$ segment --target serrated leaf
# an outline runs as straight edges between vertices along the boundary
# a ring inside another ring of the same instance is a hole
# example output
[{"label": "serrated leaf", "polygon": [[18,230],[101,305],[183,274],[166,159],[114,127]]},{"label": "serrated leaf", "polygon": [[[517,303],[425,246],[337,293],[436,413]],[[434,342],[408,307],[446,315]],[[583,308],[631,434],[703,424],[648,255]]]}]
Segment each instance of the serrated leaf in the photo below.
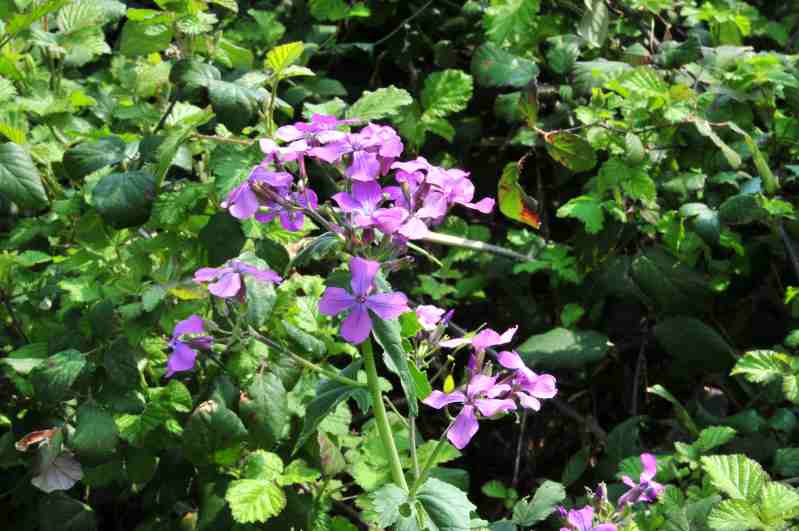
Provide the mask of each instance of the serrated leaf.
[{"label": "serrated leaf", "polygon": [[54,354],[46,359],[44,363],[40,364],[31,372],[30,378],[37,399],[46,402],[58,402],[67,396],[71,387],[86,365],[86,357],[77,350],[71,349]]},{"label": "serrated leaf", "polygon": [[771,481],[764,486],[760,500],[760,515],[766,522],[775,525],[780,524],[784,521],[796,518],[799,514],[799,491],[783,483]]},{"label": "serrated leaf", "polygon": [[732,375],[741,374],[748,380],[755,383],[766,383],[780,378],[792,372],[791,367],[791,357],[779,352],[768,350],[758,350],[748,352],[740,358],[731,372]]},{"label": "serrated leaf", "polygon": [[472,59],[471,70],[480,85],[491,87],[504,86],[523,87],[538,76],[539,70],[536,64],[529,60],[515,55],[492,43],[484,43],[475,52]]},{"label": "serrated leaf", "polygon": [[722,446],[733,439],[737,432],[733,428],[725,426],[712,426],[702,430],[699,435],[699,438],[691,445],[700,452],[706,452],[716,448]]},{"label": "serrated leaf", "polygon": [[63,160],[64,167],[73,179],[78,179],[105,167],[110,166],[122,161],[126,158],[126,144],[122,139],[116,136],[108,136],[100,139],[95,142],[85,142],[69,149],[64,153]]},{"label": "serrated leaf", "polygon": [[527,527],[532,525],[545,519],[555,511],[556,507],[564,501],[566,497],[564,486],[559,483],[547,480],[538,487],[532,500],[530,501],[519,501],[513,509],[513,523],[520,526]]},{"label": "serrated leaf", "polygon": [[234,519],[239,523],[262,523],[281,513],[287,503],[285,493],[274,482],[257,479],[243,479],[230,482],[225,497],[229,505]]},{"label": "serrated leaf", "polygon": [[588,8],[585,12],[580,22],[577,33],[587,41],[594,47],[601,47],[607,38],[609,22],[609,12],[605,0],[588,0]]},{"label": "serrated leaf", "polygon": [[304,50],[304,44],[299,41],[295,41],[278,46],[270,50],[267,54],[265,61],[266,65],[274,72],[279,74],[281,72],[300,58]]},{"label": "serrated leaf", "polygon": [[465,493],[456,487],[435,478],[429,478],[418,491],[416,497],[425,511],[427,516],[436,527],[430,527],[442,531],[466,531],[470,529],[470,513],[477,508],[468,499]]},{"label": "serrated leaf", "polygon": [[[597,162],[596,154],[590,143],[586,140],[579,136],[571,133],[562,133],[549,134],[544,136],[547,152],[556,160],[574,172],[581,172],[593,169]],[[654,189],[654,182],[651,187]]]},{"label": "serrated leaf", "polygon": [[459,70],[449,69],[440,72],[436,72],[428,76],[425,80],[421,96],[422,105],[425,110],[425,115],[442,118],[465,109],[472,95],[473,89],[473,82],[471,76]]},{"label": "serrated leaf", "polygon": [[601,204],[594,196],[583,195],[572,199],[558,209],[556,214],[558,218],[570,217],[578,219],[583,222],[586,231],[591,234],[596,234],[600,232],[604,225],[604,212]]},{"label": "serrated leaf", "polygon": [[744,500],[735,499],[731,500],[724,500],[712,510],[708,518],[708,524],[711,529],[718,531],[739,531],[751,529],[768,529],[758,516],[756,508],[751,504]]},{"label": "serrated leaf", "polygon": [[48,199],[38,171],[27,151],[22,147],[14,143],[0,144],[0,194],[24,208],[34,208],[47,205]]},{"label": "serrated leaf", "polygon": [[387,87],[381,88],[374,91],[364,91],[360,98],[350,106],[346,113],[347,118],[358,118],[365,121],[371,121],[389,117],[398,114],[401,108],[412,103],[413,99],[406,90],[390,85]]},{"label": "serrated leaf", "polygon": [[75,432],[69,441],[70,445],[80,457],[95,460],[106,458],[113,455],[117,441],[117,430],[113,417],[106,411],[93,403],[88,403],[81,406],[77,412],[77,424]]},{"label": "serrated leaf", "polygon": [[722,455],[706,456],[701,458],[703,468],[708,475],[714,487],[723,492],[735,500],[746,500],[753,501],[757,499],[768,477],[759,464],[743,455],[736,454],[734,455]]},{"label": "serrated leaf", "polygon": [[271,449],[282,439],[289,419],[288,399],[282,381],[273,373],[263,373],[255,376],[252,382],[247,388],[246,393],[242,393],[239,405],[240,414],[252,438],[260,448]]},{"label": "serrated leaf", "polygon": [[105,222],[118,229],[140,225],[146,222],[150,215],[155,195],[156,182],[154,176],[143,171],[130,171],[123,173],[112,173],[102,178],[92,191],[92,203],[95,207]]},{"label": "serrated leaf", "polygon": [[213,109],[218,119],[233,132],[240,132],[245,126],[250,125],[257,114],[259,104],[257,95],[253,90],[238,84],[224,81],[213,80],[208,82],[208,90]]},{"label": "serrated leaf", "polygon": [[119,46],[120,52],[124,55],[132,57],[154,53],[163,51],[170,46],[174,33],[171,23],[138,22],[129,18],[123,27]]}]

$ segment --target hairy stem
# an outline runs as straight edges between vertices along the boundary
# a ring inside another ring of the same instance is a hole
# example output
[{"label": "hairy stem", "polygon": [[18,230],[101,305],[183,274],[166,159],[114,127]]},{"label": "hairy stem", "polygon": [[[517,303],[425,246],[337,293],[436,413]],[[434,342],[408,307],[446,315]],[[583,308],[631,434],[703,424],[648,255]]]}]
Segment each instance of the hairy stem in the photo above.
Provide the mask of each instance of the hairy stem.
[{"label": "hairy stem", "polygon": [[429,232],[423,239],[428,242],[455,247],[459,247],[483,252],[487,252],[507,257],[523,262],[530,262],[533,258],[506,248],[478,241],[440,233],[433,232]]},{"label": "hairy stem", "polygon": [[407,492],[408,487],[386,412],[379,386],[378,376],[370,337],[362,343],[361,351],[367,376],[367,381],[371,396],[374,415],[383,445],[389,457],[392,475],[395,484]]}]

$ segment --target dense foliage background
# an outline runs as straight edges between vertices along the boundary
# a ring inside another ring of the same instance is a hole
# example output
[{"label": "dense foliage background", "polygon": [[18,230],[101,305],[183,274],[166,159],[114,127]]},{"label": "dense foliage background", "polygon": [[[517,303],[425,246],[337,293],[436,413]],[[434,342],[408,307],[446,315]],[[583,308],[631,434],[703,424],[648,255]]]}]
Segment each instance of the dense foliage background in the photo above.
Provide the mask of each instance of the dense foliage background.
[{"label": "dense foliage background", "polygon": [[[341,402],[317,417],[320,375],[251,339],[201,360],[196,372],[164,379],[168,340],[175,323],[191,314],[226,311],[190,278],[196,269],[245,255],[269,265],[287,280],[247,308],[247,323],[326,370],[340,370],[357,354],[316,307],[329,273],[341,263],[345,248],[309,220],[301,231],[232,218],[219,204],[263,157],[256,140],[271,136],[277,126],[323,114],[393,125],[402,137],[406,160],[421,155],[436,164],[470,171],[479,197],[497,196],[499,208],[489,215],[457,209],[391,281],[414,301],[454,309],[455,330],[520,325],[515,346],[529,366],[557,375],[559,394],[539,411],[485,423],[468,448],[438,454],[433,476],[468,493],[474,529],[558,528],[556,505],[582,506],[588,488],[606,481],[611,501],[624,491],[620,474],[638,477],[642,451],[658,455],[658,481],[669,485],[659,501],[624,520],[623,529],[783,529],[799,516],[797,418],[799,399],[799,246],[794,194],[799,187],[798,1],[712,0],[289,1],[199,0],[0,0],[0,346],[0,519],[15,529],[320,529],[351,530],[387,521],[375,492],[391,481],[379,438],[364,398]],[[409,460],[408,437],[419,438],[419,454],[428,456],[449,421],[421,405],[417,434],[393,416],[400,451]],[[467,356],[438,354],[426,361],[420,387],[461,383]],[[329,169],[311,164],[308,169],[321,203],[337,191]],[[399,380],[383,371],[398,410],[407,411]],[[439,529],[466,529],[445,517]]]}]

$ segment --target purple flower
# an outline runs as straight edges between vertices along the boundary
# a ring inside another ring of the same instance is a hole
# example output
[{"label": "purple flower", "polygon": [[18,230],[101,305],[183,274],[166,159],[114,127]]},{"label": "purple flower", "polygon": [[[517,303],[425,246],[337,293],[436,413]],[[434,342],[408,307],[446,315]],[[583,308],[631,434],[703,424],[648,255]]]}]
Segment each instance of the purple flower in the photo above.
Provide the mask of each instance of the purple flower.
[{"label": "purple flower", "polygon": [[255,219],[264,223],[272,221],[275,217],[279,217],[282,227],[291,232],[302,230],[305,216],[301,208],[306,208],[314,210],[318,207],[318,200],[317,196],[313,190],[309,188],[305,188],[304,190],[291,193],[288,189],[277,189],[276,191],[282,198],[280,202],[270,200],[264,201],[263,206],[268,210],[259,212],[255,215]]},{"label": "purple flower", "polygon": [[502,412],[516,410],[516,405],[513,400],[496,398],[502,394],[511,390],[509,385],[496,383],[497,378],[481,374],[475,374],[471,379],[466,388],[466,393],[455,391],[448,394],[435,390],[422,402],[436,409],[440,409],[450,404],[462,403],[463,407],[447,433],[448,440],[458,449],[464,448],[479,429],[476,410],[484,417],[490,417]]},{"label": "purple flower", "polygon": [[472,338],[461,337],[441,342],[441,346],[449,348],[455,348],[462,345],[471,344],[477,352],[482,352],[491,347],[498,345],[509,343],[513,338],[518,327],[517,325],[500,334],[491,329],[487,328],[481,331]]},{"label": "purple flower", "polygon": [[650,503],[654,502],[664,489],[662,484],[653,481],[657,471],[657,465],[656,458],[653,454],[645,453],[640,456],[641,463],[643,466],[643,470],[640,475],[638,485],[629,476],[625,475],[621,479],[631,489],[619,498],[618,502],[619,506],[641,502],[645,502]]},{"label": "purple flower", "polygon": [[395,160],[401,153],[403,148],[400,138],[393,129],[387,126],[381,126],[370,124],[358,133],[349,133],[342,137],[338,135],[332,137],[319,135],[318,140],[322,145],[310,149],[309,154],[328,163],[338,162],[344,155],[350,155],[350,163],[345,174],[351,179],[357,181],[372,181],[385,174]]},{"label": "purple flower", "polygon": [[276,172],[268,170],[261,165],[259,165],[252,170],[247,180],[232,190],[221,204],[222,207],[228,209],[231,215],[239,219],[247,219],[256,215],[261,204],[259,197],[253,189],[252,185],[258,183],[262,183],[276,189],[287,189],[291,184],[293,178],[288,172]]},{"label": "purple flower", "polygon": [[[168,378],[173,376],[175,372],[186,371],[193,369],[196,359],[197,353],[196,349],[210,350],[213,341],[212,337],[205,335],[204,324],[203,319],[196,315],[192,315],[185,320],[178,322],[174,329],[172,336],[168,344],[173,353],[168,356],[166,377]],[[193,335],[193,337],[186,339],[182,337],[189,334]]]},{"label": "purple flower", "polygon": [[445,210],[453,205],[458,204],[485,214],[490,213],[494,206],[494,200],[490,198],[485,198],[476,203],[472,202],[475,190],[472,182],[468,177],[469,173],[456,169],[446,169],[435,167],[428,172],[427,180],[433,187],[425,202],[427,208],[434,210]]},{"label": "purple flower", "polygon": [[194,273],[194,281],[200,283],[211,282],[208,286],[209,292],[218,297],[227,298],[243,295],[243,288],[244,284],[242,276],[246,274],[251,276],[262,282],[271,282],[278,283],[282,281],[281,277],[269,269],[263,270],[237,260],[232,260],[228,265],[218,268],[201,268]]},{"label": "purple flower", "polygon": [[617,531],[617,526],[614,524],[606,523],[595,526],[593,524],[594,510],[590,505],[578,510],[569,510],[567,513],[564,508],[560,508],[561,515],[565,513],[565,517],[570,525],[570,527],[564,527],[559,531]]},{"label": "purple flower", "polygon": [[552,375],[546,374],[539,375],[527,367],[516,351],[503,351],[497,354],[497,361],[504,367],[515,371],[512,381],[512,394],[517,398],[523,407],[536,411],[540,410],[541,405],[540,400],[552,398],[557,394],[556,381]]},{"label": "purple flower", "polygon": [[421,305],[416,308],[415,312],[419,323],[424,330],[428,331],[432,331],[436,329],[438,324],[442,319],[445,313],[445,310],[432,305]]},{"label": "purple flower", "polygon": [[319,313],[332,316],[343,312],[350,311],[341,328],[341,334],[349,343],[358,344],[362,342],[368,337],[372,327],[369,309],[383,319],[393,319],[409,310],[406,296],[401,292],[379,293],[373,293],[373,280],[380,266],[379,262],[353,257],[348,264],[352,275],[351,284],[351,291],[336,287],[327,287],[319,303]]},{"label": "purple flower", "polygon": [[333,199],[338,204],[342,211],[351,215],[354,226],[360,228],[369,228],[377,226],[381,231],[387,234],[393,234],[407,217],[409,213],[400,207],[388,208],[378,208],[384,199],[382,187],[375,181],[364,182],[360,181],[353,181],[351,193],[341,192],[334,195]]},{"label": "purple flower", "polygon": [[357,122],[354,120],[340,120],[333,116],[314,114],[309,122],[298,122],[292,125],[283,126],[277,129],[275,133],[275,137],[284,142],[292,142],[301,139],[308,141],[314,141],[315,137],[321,134],[329,141],[344,137],[346,133],[336,131],[337,127],[341,125],[349,125]]}]

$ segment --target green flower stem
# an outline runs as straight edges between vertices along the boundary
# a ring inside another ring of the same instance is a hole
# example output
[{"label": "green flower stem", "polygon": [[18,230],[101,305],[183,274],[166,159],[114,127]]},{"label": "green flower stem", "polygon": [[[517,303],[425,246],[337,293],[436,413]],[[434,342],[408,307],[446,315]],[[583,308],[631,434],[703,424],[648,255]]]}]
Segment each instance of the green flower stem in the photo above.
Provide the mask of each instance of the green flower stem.
[{"label": "green flower stem", "polygon": [[454,423],[454,419],[447,428],[443,431],[437,444],[434,449],[425,462],[420,472],[417,476],[410,491],[411,498],[425,482],[429,475],[439,454],[443,450],[446,440],[446,435]]},{"label": "green flower stem", "polygon": [[298,364],[321,374],[330,379],[345,385],[362,388],[369,387],[366,384],[338,374],[336,372],[313,363],[290,351],[276,342],[265,337],[250,328],[250,334],[262,343],[281,352],[289,357]]},{"label": "green flower stem", "polygon": [[362,343],[361,350],[367,377],[367,381],[371,396],[373,410],[379,433],[385,449],[389,457],[392,475],[394,482],[405,491],[408,492],[408,485],[402,467],[382,398],[374,356],[370,337]]},{"label": "green flower stem", "polygon": [[423,238],[423,240],[433,243],[454,247],[458,247],[500,255],[523,262],[533,261],[533,257],[524,255],[513,250],[483,242],[435,232],[429,232]]}]

